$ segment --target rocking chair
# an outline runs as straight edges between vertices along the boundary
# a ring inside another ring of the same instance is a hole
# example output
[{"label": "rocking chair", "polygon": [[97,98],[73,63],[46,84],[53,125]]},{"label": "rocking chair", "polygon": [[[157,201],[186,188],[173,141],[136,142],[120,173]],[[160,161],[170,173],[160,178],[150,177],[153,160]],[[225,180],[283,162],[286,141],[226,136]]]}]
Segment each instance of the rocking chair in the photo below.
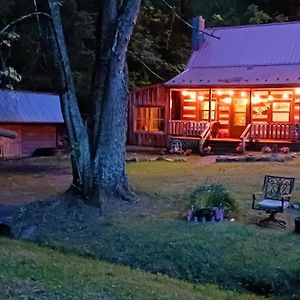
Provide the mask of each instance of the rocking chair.
[{"label": "rocking chair", "polygon": [[[277,213],[283,213],[284,211],[289,205],[290,200],[292,191],[294,187],[295,178],[279,177],[266,175],[264,181],[263,189],[262,192],[254,193],[253,196],[252,208],[258,210],[263,210],[270,215],[267,218],[259,220],[256,223],[257,225],[265,227],[271,226],[273,224],[278,225],[284,229],[287,225],[286,221],[278,219],[275,217]],[[263,195],[262,199],[256,203],[256,195]]]}]

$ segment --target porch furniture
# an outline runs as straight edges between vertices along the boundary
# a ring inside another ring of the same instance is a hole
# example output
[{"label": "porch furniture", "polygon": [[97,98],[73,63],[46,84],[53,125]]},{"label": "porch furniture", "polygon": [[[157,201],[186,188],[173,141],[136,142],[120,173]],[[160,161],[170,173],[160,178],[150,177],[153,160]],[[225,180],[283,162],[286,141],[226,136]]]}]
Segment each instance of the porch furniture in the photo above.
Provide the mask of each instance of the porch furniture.
[{"label": "porch furniture", "polygon": [[[273,224],[279,225],[280,227],[285,228],[287,224],[286,221],[278,219],[275,217],[277,213],[283,213],[285,209],[289,206],[291,196],[294,186],[295,178],[283,177],[274,176],[266,175],[264,181],[262,192],[254,193],[253,196],[252,208],[258,210],[262,210],[269,214],[267,218],[259,220],[256,223],[257,225],[267,227]],[[262,198],[257,202],[256,195],[262,195]]]},{"label": "porch furniture", "polygon": [[212,121],[211,128],[211,137],[214,138],[218,138],[219,134],[220,122],[218,121],[214,121],[213,123]]}]

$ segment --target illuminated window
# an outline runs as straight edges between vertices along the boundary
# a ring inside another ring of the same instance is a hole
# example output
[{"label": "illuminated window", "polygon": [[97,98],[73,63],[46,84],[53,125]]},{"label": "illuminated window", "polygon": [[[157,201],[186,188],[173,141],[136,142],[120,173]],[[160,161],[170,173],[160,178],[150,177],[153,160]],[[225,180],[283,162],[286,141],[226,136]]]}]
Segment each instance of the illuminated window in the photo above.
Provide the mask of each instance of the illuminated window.
[{"label": "illuminated window", "polygon": [[164,118],[164,108],[162,107],[136,107],[136,116],[135,125],[136,131],[158,132],[163,132],[164,130],[165,125]]},{"label": "illuminated window", "polygon": [[[207,101],[202,101],[201,104],[201,120],[209,120],[209,100]],[[211,119],[213,122],[216,118],[216,102],[217,101],[213,100],[211,102]]]},{"label": "illuminated window", "polygon": [[289,122],[290,120],[290,112],[291,106],[290,102],[284,102],[280,101],[280,102],[274,101],[272,104],[272,122]]}]

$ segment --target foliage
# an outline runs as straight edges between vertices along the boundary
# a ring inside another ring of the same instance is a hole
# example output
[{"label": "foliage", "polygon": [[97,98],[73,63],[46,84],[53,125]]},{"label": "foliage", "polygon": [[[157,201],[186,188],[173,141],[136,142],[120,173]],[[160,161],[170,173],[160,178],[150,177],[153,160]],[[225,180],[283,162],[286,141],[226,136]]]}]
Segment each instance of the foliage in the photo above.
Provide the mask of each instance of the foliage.
[{"label": "foliage", "polygon": [[222,205],[233,210],[237,207],[234,200],[230,195],[229,191],[225,189],[225,188],[222,184],[218,184],[214,183],[213,184],[205,185],[206,186],[201,186],[194,190],[190,197],[191,203],[191,204],[195,206],[196,210],[197,208],[214,207],[218,207]]},{"label": "foliage", "polygon": [[167,80],[182,71],[190,54],[190,35],[186,28],[175,18],[174,11],[169,11],[163,12],[161,9],[155,8],[150,2],[141,8],[136,28],[130,45],[129,56],[129,67],[131,82],[131,88],[138,86]]},{"label": "foliage", "polygon": [[239,294],[235,292],[223,291],[212,285],[193,285],[189,283],[169,278],[160,274],[156,275],[130,269],[123,266],[118,266],[87,258],[61,253],[26,243],[10,240],[0,239],[0,263],[1,267],[0,282],[0,299],[138,299],[214,299],[223,300],[237,298],[244,300],[263,299],[253,295]]}]

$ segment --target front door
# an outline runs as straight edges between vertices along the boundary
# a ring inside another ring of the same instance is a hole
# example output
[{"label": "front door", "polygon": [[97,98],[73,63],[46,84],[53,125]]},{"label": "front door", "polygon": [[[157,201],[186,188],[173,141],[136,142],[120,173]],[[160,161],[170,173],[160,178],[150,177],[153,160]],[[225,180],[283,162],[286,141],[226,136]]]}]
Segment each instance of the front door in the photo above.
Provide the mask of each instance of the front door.
[{"label": "front door", "polygon": [[249,103],[248,99],[240,97],[232,97],[231,107],[230,114],[229,135],[232,138],[239,138],[244,130],[248,124],[250,119],[250,115]]}]

